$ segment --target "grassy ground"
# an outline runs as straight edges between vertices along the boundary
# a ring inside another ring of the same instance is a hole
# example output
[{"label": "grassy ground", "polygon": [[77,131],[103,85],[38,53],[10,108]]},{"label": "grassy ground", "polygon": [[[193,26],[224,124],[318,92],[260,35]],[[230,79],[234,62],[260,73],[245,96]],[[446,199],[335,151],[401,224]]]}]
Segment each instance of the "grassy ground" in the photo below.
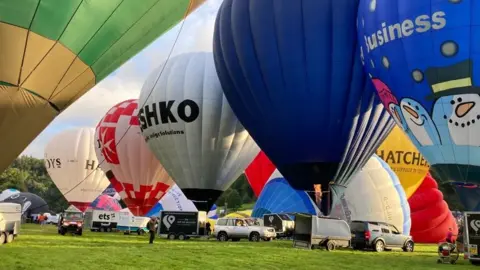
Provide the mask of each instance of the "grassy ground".
[{"label": "grassy ground", "polygon": [[252,243],[247,241],[222,243],[212,240],[169,241],[158,238],[154,245],[148,245],[148,237],[133,235],[126,236],[121,233],[97,233],[85,232],[83,236],[58,235],[54,226],[50,225],[41,230],[39,225],[23,225],[21,234],[13,243],[0,246],[0,269],[5,270],[28,269],[67,269],[71,270],[82,269],[98,269],[102,270],[119,269],[244,269],[327,269],[331,267],[338,269],[434,269],[451,268],[460,269],[475,268],[461,258],[456,266],[436,264],[437,255],[435,246],[417,245],[415,253],[406,253],[399,251],[385,252],[381,253],[340,250],[329,252],[322,250],[301,250],[292,248],[291,241],[279,241]]}]

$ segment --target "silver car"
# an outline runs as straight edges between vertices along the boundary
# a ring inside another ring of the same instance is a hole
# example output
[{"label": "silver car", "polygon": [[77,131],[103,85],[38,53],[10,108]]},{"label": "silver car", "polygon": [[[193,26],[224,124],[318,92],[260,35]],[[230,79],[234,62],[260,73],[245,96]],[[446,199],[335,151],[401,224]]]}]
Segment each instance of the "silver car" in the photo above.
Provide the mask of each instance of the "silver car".
[{"label": "silver car", "polygon": [[276,237],[276,233],[274,228],[259,225],[258,223],[251,219],[243,218],[221,218],[217,220],[214,230],[214,236],[220,241],[227,241],[230,239],[233,241],[238,241],[243,238],[252,241],[260,241],[261,238],[266,241],[270,241]]}]

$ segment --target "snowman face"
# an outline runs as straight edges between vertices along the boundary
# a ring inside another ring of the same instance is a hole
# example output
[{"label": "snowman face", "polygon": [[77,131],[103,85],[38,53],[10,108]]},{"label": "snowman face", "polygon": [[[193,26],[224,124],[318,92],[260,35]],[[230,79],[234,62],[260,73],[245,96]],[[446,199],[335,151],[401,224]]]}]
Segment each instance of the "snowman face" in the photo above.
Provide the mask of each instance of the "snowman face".
[{"label": "snowman face", "polygon": [[430,116],[423,106],[414,100],[409,98],[405,98],[401,100],[400,106],[401,110],[406,126],[419,143],[421,146],[434,145],[431,136],[430,138],[429,130],[431,130],[431,125],[429,121],[431,122]]},{"label": "snowman face", "polygon": [[401,103],[401,110],[403,115],[409,126],[413,124],[420,127],[424,125],[425,123],[426,113],[421,105],[416,102],[412,100],[402,100]]},{"label": "snowman face", "polygon": [[461,95],[456,95],[440,98],[442,106],[440,109],[440,115],[447,123],[450,136],[456,145],[480,146],[480,123],[480,95],[476,94],[463,94]]},{"label": "snowman face", "polygon": [[449,124],[456,127],[460,127],[464,128],[472,125],[479,124],[478,121],[480,121],[480,95],[476,94],[464,94],[462,95],[454,95],[449,103],[452,107],[452,112],[450,116],[444,114],[444,119],[448,120]]}]

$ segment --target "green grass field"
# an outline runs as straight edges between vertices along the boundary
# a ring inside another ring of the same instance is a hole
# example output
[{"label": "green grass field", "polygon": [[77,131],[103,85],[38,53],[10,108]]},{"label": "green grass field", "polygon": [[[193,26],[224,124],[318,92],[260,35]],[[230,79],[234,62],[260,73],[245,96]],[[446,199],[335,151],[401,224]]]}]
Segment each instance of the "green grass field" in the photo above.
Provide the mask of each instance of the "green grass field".
[{"label": "green grass field", "polygon": [[4,270],[27,269],[66,269],[70,270],[81,269],[98,269],[102,270],[119,269],[235,269],[385,269],[435,269],[450,268],[461,269],[476,268],[461,258],[456,265],[440,265],[436,263],[437,255],[435,246],[417,245],[414,253],[406,253],[399,251],[393,251],[380,253],[345,250],[337,250],[333,252],[329,252],[322,250],[301,250],[292,248],[291,241],[279,241],[252,243],[247,241],[222,243],[212,240],[169,241],[158,238],[154,245],[148,245],[148,236],[126,235],[119,233],[99,233],[85,232],[83,236],[58,235],[55,226],[49,225],[42,230],[39,225],[23,225],[21,234],[13,243],[0,246],[0,269]]}]

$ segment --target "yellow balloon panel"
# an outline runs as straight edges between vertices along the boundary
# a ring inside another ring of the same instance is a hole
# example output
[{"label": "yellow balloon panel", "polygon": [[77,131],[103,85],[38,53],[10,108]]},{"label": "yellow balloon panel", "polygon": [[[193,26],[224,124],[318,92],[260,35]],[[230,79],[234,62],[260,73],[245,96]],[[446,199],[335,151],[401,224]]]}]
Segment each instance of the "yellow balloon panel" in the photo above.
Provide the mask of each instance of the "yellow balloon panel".
[{"label": "yellow balloon panel", "polygon": [[415,192],[422,182],[429,169],[429,165],[428,164],[421,154],[399,127],[395,126],[391,133],[377,150],[376,154],[386,162],[398,176],[402,186],[403,187],[408,199]]}]

